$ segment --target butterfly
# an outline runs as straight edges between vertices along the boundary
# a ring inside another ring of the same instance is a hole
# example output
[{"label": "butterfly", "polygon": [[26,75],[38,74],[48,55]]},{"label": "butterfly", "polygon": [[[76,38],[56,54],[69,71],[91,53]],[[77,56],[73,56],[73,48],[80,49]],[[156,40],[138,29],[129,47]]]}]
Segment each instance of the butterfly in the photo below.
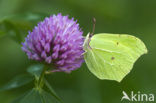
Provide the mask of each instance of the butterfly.
[{"label": "butterfly", "polygon": [[[142,55],[147,53],[148,52],[146,47],[144,43],[138,38],[134,36],[126,34],[120,34],[102,33],[92,35],[94,34],[89,32],[85,39],[83,46],[84,51],[85,51],[83,55],[88,68],[94,75],[100,79],[114,80],[119,82],[130,72],[133,67],[134,64],[138,58]],[[96,26],[92,27],[95,28],[95,27]]]}]

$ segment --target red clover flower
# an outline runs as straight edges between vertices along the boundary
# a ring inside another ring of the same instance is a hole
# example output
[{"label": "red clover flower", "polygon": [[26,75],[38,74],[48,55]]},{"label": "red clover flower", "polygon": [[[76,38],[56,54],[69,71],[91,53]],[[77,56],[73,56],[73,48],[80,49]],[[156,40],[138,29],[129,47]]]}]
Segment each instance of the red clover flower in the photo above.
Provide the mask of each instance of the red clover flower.
[{"label": "red clover flower", "polygon": [[60,14],[57,15],[54,15],[49,17],[49,18],[46,17],[44,21],[40,22],[37,26],[36,25],[32,32],[29,32],[29,33],[25,39],[25,41],[26,42],[22,43],[22,49],[27,55],[29,59],[40,61],[46,63],[54,68],[53,72],[58,71],[70,72],[71,71],[76,69],[80,67],[84,60],[83,59],[82,53],[84,52],[82,47],[84,40],[82,35],[83,33],[79,27],[79,25],[76,20],[75,22],[74,19],[75,18],[69,19],[68,16],[63,16]]}]

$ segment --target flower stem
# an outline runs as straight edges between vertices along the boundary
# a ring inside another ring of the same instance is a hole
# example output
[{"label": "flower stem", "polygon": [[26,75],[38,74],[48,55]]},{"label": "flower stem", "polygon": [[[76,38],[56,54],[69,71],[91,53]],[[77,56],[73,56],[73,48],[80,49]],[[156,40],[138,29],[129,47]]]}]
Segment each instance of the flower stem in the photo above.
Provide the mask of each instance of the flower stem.
[{"label": "flower stem", "polygon": [[43,70],[39,78],[38,83],[38,88],[41,89],[44,85],[44,79],[45,73],[47,69],[47,67],[48,66],[44,65]]}]

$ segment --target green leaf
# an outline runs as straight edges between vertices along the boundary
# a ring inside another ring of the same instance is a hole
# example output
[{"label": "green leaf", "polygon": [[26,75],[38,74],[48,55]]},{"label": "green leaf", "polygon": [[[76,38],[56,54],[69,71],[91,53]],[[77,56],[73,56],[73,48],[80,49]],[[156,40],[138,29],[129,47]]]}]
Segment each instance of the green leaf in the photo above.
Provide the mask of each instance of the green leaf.
[{"label": "green leaf", "polygon": [[[34,75],[37,81],[38,84],[39,80],[39,79],[43,70],[44,66],[43,64],[37,64],[30,66],[27,70],[30,74]],[[50,85],[46,79],[42,79],[45,80],[42,82],[46,84],[45,85],[49,90],[51,95],[57,100],[63,103],[56,93]],[[38,86],[36,83],[37,87],[38,87]],[[40,87],[39,89],[41,89]]]},{"label": "green leaf", "polygon": [[16,103],[44,103],[41,97],[40,92],[36,89],[32,89],[29,93],[20,100],[21,101]]},{"label": "green leaf", "polygon": [[62,103],[64,102],[61,100],[61,99],[56,93],[52,87],[48,82],[47,80],[43,80],[45,81],[45,84],[50,91],[51,95],[55,97],[56,99]]},{"label": "green leaf", "polygon": [[18,97],[10,103],[20,103],[20,101],[31,91],[29,91],[27,92],[22,95]]},{"label": "green leaf", "polygon": [[56,97],[54,97],[49,93],[42,89],[38,89],[34,88],[32,90],[26,93],[12,102],[13,103],[59,103],[61,102],[57,101],[58,100],[54,98]]},{"label": "green leaf", "polygon": [[43,70],[44,65],[42,64],[33,64],[35,65],[30,65],[32,66],[28,67],[27,72],[34,76],[36,76],[34,77],[38,80]]},{"label": "green leaf", "polygon": [[32,81],[33,79],[34,78],[30,75],[25,74],[17,76],[10,81],[6,84],[0,88],[0,91],[8,90],[12,89],[23,86],[24,85]]},{"label": "green leaf", "polygon": [[5,17],[5,18],[10,19],[13,21],[20,22],[24,21],[28,21],[33,23],[37,23],[39,21],[43,19],[47,16],[49,16],[47,14],[43,13],[22,13],[24,14],[19,14]]},{"label": "green leaf", "polygon": [[55,99],[51,94],[43,90],[42,89],[42,93],[41,93],[43,101],[45,101],[42,103],[61,103]]},{"label": "green leaf", "polygon": [[116,81],[120,82],[131,70],[134,64],[139,57],[144,54],[147,53],[147,50],[143,42],[139,39],[133,36],[129,35],[124,35],[126,34],[121,35],[117,34],[111,34],[104,33],[100,34],[97,34],[90,38],[88,34],[84,43],[84,48],[85,52],[84,54],[84,58],[89,69],[92,73],[100,79],[116,80]]},{"label": "green leaf", "polygon": [[42,20],[45,16],[48,16],[44,14],[30,13],[25,13],[23,14],[15,15],[6,17],[0,20],[0,37],[2,37],[6,35],[6,36],[10,37],[17,42],[20,43],[23,41],[25,36],[27,35],[29,29],[30,31],[34,25],[38,24],[36,23]]},{"label": "green leaf", "polygon": [[1,23],[0,21],[0,25],[1,29],[0,27],[1,33],[1,35],[8,35],[10,37],[14,40],[18,42],[19,44],[22,40],[22,38],[20,34],[20,30],[19,32],[17,25],[16,27],[15,24],[12,22],[6,19],[7,20],[3,20]]}]

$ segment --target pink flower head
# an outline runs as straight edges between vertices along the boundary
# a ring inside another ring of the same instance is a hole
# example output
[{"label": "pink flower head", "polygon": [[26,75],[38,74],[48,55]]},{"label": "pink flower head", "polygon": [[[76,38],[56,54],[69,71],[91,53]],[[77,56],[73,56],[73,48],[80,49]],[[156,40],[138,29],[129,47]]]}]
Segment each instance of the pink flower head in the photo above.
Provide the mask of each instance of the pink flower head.
[{"label": "pink flower head", "polygon": [[55,68],[55,71],[62,71],[69,72],[76,69],[80,67],[84,60],[83,59],[82,53],[84,52],[83,49],[82,44],[83,46],[83,37],[82,35],[83,33],[79,27],[79,25],[75,20],[74,22],[74,18],[70,19],[69,20],[68,16],[63,16],[60,14],[56,15],[54,15],[49,17],[49,18],[46,17],[44,21],[40,22],[37,26],[36,25],[32,32],[29,32],[29,33],[25,39],[25,41],[26,42],[22,43],[22,50],[26,53],[29,58],[30,59],[39,61],[44,62],[50,65]]}]

